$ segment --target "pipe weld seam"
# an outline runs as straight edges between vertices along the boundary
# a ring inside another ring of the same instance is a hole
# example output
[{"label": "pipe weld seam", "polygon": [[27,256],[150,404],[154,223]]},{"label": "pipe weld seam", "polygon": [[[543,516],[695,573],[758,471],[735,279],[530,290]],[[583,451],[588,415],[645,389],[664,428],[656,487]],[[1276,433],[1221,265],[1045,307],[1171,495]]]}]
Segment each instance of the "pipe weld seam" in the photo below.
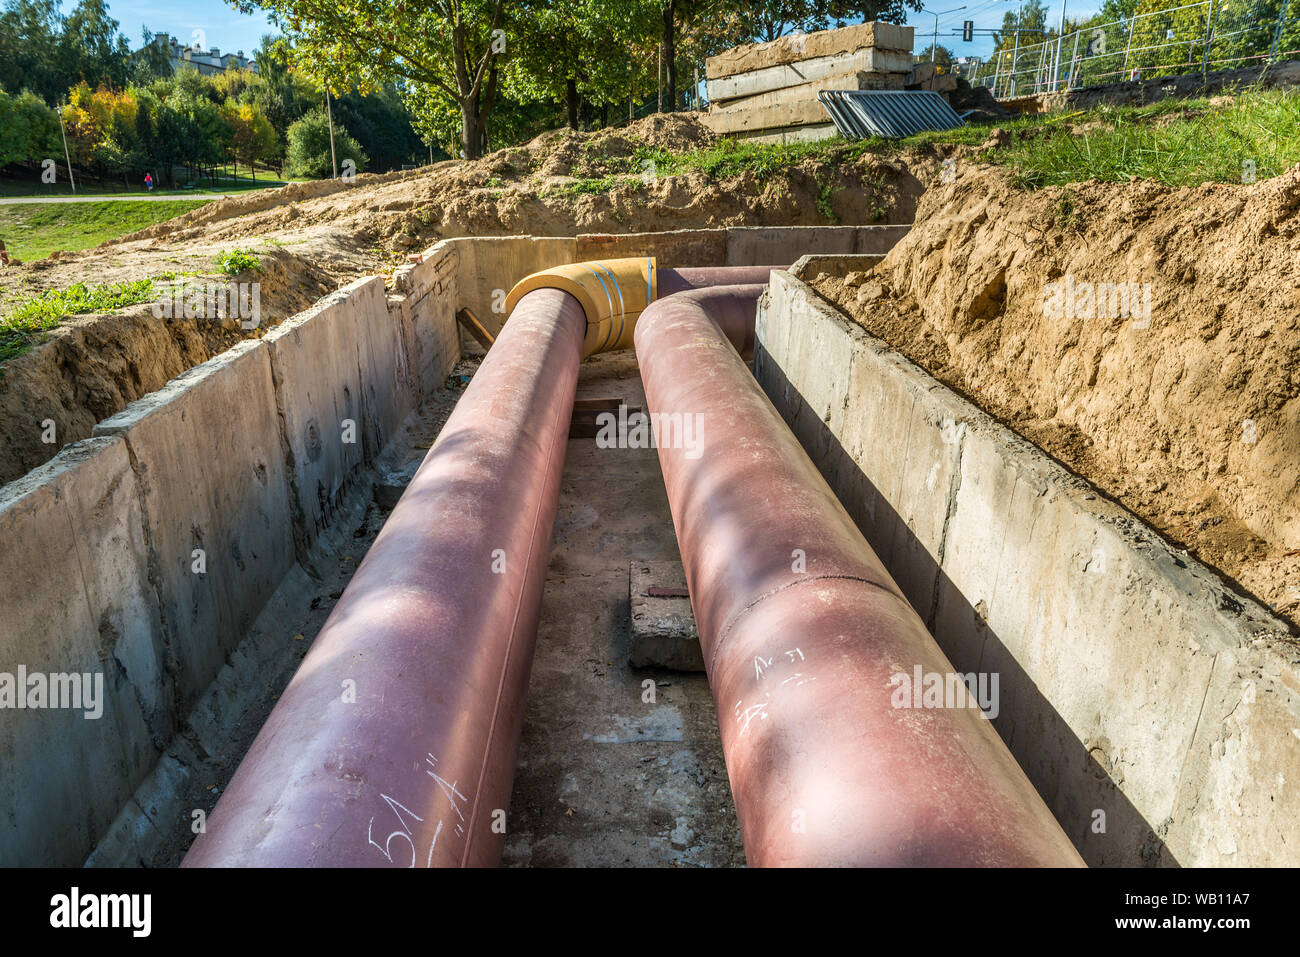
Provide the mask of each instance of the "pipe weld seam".
[{"label": "pipe weld seam", "polygon": [[822,581],[852,581],[877,589],[902,602],[911,610],[911,605],[883,584],[857,576],[847,575],[819,575],[787,583],[759,596],[737,611],[718,633],[713,645],[708,664],[708,673],[712,676],[719,652],[729,635],[743,618],[761,603],[790,589]]}]

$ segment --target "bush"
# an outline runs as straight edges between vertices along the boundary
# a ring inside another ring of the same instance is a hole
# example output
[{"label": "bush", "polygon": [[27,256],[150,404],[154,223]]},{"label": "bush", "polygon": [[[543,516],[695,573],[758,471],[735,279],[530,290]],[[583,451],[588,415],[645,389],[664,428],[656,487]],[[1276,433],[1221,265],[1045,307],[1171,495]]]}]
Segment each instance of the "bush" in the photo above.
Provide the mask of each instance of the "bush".
[{"label": "bush", "polygon": [[[289,127],[287,135],[288,143],[283,177],[291,179],[325,178],[333,175],[328,118],[323,110],[316,110],[304,116]],[[334,123],[335,150],[340,174],[346,169],[345,162],[350,159],[355,165],[356,172],[363,172],[369,160],[358,143],[340,124]]]},{"label": "bush", "polygon": [[217,259],[217,266],[220,271],[228,275],[238,275],[249,270],[256,270],[260,268],[260,259],[249,250],[235,249],[222,253]]}]

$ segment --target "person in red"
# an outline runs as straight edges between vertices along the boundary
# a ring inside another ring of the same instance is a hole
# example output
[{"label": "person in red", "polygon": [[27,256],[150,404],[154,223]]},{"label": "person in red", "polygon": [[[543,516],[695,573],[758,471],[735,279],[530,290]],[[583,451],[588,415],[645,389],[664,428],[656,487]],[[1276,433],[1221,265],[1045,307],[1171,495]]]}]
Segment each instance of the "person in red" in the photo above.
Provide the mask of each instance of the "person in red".
[{"label": "person in red", "polygon": [[153,178],[151,173],[147,172],[144,181],[146,186],[149,191],[152,191],[154,183]]}]

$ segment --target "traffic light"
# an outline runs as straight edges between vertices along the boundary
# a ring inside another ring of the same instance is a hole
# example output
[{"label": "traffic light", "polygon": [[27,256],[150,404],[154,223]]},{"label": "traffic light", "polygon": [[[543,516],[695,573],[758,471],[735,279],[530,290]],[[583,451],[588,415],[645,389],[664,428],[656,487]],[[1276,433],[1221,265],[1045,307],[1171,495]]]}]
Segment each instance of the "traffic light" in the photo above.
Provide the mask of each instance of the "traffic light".
[{"label": "traffic light", "polygon": [[970,42],[973,38],[973,21],[969,20],[963,21],[963,31],[962,38],[964,42]]}]

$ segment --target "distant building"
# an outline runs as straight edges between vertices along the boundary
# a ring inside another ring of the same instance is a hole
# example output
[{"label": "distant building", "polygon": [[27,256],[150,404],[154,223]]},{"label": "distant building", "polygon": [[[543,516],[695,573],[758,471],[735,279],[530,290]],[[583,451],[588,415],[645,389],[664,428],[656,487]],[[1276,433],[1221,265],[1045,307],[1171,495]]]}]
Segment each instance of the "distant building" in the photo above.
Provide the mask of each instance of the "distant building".
[{"label": "distant building", "polygon": [[194,67],[200,74],[215,75],[229,70],[246,69],[257,72],[256,62],[246,58],[242,50],[222,55],[219,49],[214,47],[206,51],[196,48],[182,47],[178,40],[165,33],[159,33],[154,37],[154,42],[164,47],[168,52],[171,65],[174,73],[188,67]]}]

